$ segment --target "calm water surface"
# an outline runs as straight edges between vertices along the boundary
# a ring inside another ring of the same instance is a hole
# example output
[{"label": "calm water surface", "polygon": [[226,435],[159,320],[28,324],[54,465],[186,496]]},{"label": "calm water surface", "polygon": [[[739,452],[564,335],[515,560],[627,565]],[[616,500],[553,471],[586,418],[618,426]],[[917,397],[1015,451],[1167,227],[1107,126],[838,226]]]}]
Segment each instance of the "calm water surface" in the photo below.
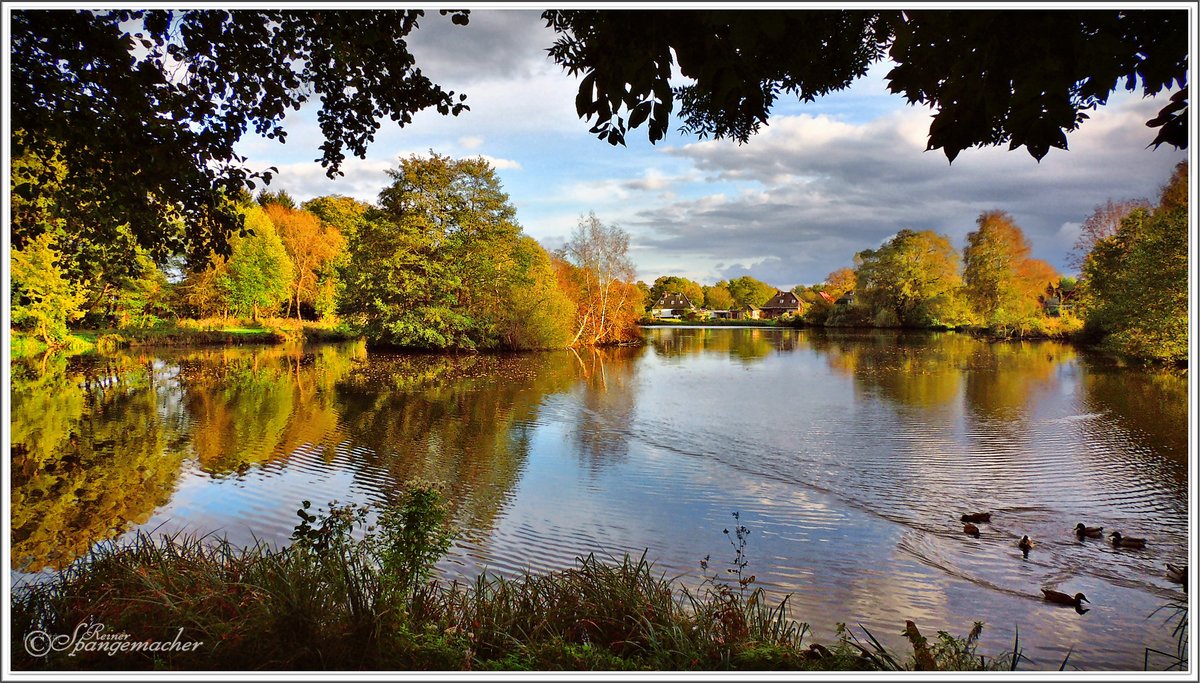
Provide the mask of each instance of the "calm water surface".
[{"label": "calm water surface", "polygon": [[[72,561],[97,541],[149,530],[223,533],[235,542],[287,542],[301,501],[384,502],[410,477],[446,481],[462,533],[440,570],[450,578],[568,567],[581,553],[646,553],[661,571],[698,581],[702,557],[723,570],[734,554],[725,534],[735,510],[749,529],[748,569],[768,591],[791,595],[795,616],[828,641],[837,621],[863,625],[897,649],[905,619],[913,619],[928,636],[941,629],[963,636],[977,619],[986,622],[981,652],[996,653],[1011,645],[1016,626],[1031,668],[1056,669],[1070,647],[1072,665],[1087,669],[1142,669],[1145,647],[1174,651],[1170,628],[1154,610],[1183,592],[1163,577],[1164,561],[1186,563],[1188,487],[1187,384],[1184,376],[1121,368],[1058,343],[992,343],[957,334],[841,333],[765,329],[657,328],[644,348],[502,356],[368,355],[361,344],[173,350],[15,364],[12,369],[12,582],[41,576]],[[1079,542],[1069,530],[1079,521],[1149,539],[1147,551],[1119,551],[1100,541]],[[1040,587],[1087,593],[1093,608],[1083,615],[1041,601]],[[963,536],[957,516],[973,509],[994,512],[980,539]],[[1015,546],[1023,533],[1039,544],[1026,559]]]}]

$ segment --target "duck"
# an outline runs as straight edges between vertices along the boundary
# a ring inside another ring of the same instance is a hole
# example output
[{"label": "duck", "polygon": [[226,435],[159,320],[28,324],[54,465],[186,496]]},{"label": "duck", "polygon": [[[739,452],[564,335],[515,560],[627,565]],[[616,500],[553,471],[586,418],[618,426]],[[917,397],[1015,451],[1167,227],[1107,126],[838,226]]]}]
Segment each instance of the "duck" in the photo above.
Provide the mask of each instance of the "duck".
[{"label": "duck", "polygon": [[981,512],[979,513],[975,513],[963,514],[960,518],[963,523],[990,523],[991,512]]},{"label": "duck", "polygon": [[1140,549],[1146,547],[1146,540],[1141,538],[1125,537],[1118,531],[1114,531],[1111,535],[1111,541],[1114,547],[1123,548]]},{"label": "duck", "polygon": [[1027,555],[1030,550],[1034,547],[1034,544],[1028,535],[1023,535],[1018,544],[1019,549],[1025,554]]},{"label": "duck", "polygon": [[1102,537],[1103,527],[1087,527],[1082,523],[1078,523],[1074,529],[1076,535],[1082,539],[1086,537],[1097,538]]},{"label": "duck", "polygon": [[1186,584],[1187,581],[1188,565],[1174,565],[1170,563],[1166,563],[1167,574],[1166,575],[1169,580],[1175,583]]},{"label": "duck", "polygon": [[978,527],[974,524],[970,523],[965,523],[963,527],[964,533],[977,537],[980,535],[980,531]]},{"label": "duck", "polygon": [[1073,596],[1068,594],[1045,588],[1041,589],[1045,600],[1053,603],[1072,606],[1078,609],[1083,602],[1090,602],[1083,593],[1077,593]]}]

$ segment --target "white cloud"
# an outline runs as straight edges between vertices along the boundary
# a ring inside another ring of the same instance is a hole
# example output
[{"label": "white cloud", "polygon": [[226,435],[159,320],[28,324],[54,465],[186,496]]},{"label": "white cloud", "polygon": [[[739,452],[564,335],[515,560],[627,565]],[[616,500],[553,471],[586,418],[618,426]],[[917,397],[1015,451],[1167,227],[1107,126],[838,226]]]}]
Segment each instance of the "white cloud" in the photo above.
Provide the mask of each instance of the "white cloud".
[{"label": "white cloud", "polygon": [[486,161],[494,168],[498,170],[518,170],[522,168],[522,165],[518,162],[514,160],[490,156],[488,155],[477,155]]},{"label": "white cloud", "polygon": [[726,141],[704,141],[663,150],[672,159],[689,161],[706,182],[695,189],[739,187],[715,203],[712,195],[682,199],[658,205],[645,205],[637,214],[635,239],[645,247],[646,259],[669,271],[699,263],[734,263],[716,275],[744,271],[778,285],[815,282],[834,268],[851,264],[854,252],[874,247],[901,228],[932,229],[946,234],[960,247],[980,212],[997,208],[1011,213],[1033,243],[1035,255],[1065,270],[1078,223],[1105,199],[1154,195],[1184,153],[1163,149],[1155,152],[1144,149],[1152,134],[1144,125],[1162,102],[1116,97],[1069,137],[1070,151],[1054,150],[1039,163],[1022,150],[1009,152],[1006,147],[966,150],[951,166],[940,151],[924,152],[930,112],[908,106],[856,125],[824,115],[774,117],[770,126],[742,147]]},{"label": "white cloud", "polygon": [[465,149],[473,150],[482,146],[484,142],[484,138],[477,136],[465,136],[458,139],[458,145]]}]

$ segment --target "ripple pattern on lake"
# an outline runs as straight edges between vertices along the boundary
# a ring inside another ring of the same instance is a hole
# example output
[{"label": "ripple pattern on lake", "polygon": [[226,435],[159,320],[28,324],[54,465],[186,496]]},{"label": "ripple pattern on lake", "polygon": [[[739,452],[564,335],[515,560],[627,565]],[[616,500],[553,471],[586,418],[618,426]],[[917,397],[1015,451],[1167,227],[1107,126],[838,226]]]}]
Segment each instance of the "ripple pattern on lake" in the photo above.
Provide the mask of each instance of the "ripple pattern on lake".
[{"label": "ripple pattern on lake", "polygon": [[[966,633],[974,620],[985,620],[984,652],[1008,648],[1015,625],[1038,668],[1056,668],[1069,647],[1073,663],[1086,668],[1141,668],[1144,647],[1171,650],[1170,630],[1148,626],[1145,617],[1180,590],[1163,577],[1163,562],[1186,562],[1188,497],[1186,378],[1117,368],[1056,343],[992,344],[960,335],[798,332],[793,330],[675,328],[650,330],[646,349],[491,356],[367,354],[360,345],[134,352],[38,369],[13,368],[14,580],[68,561],[94,542],[138,531],[220,533],[234,541],[286,543],[302,501],[384,503],[411,477],[445,481],[461,533],[439,569],[448,578],[562,569],[589,552],[616,557],[645,552],[660,571],[696,585],[707,555],[711,574],[728,579],[735,522],[748,526],[747,571],[774,596],[790,594],[793,613],[827,640],[837,620],[862,625],[900,650],[902,621],[913,618],[925,632]],[[1078,521],[1149,539],[1146,551],[1115,549],[1102,539],[1078,540],[1070,530]],[[1093,609],[1083,616],[1042,602],[1041,586],[1088,593]],[[978,539],[963,535],[959,514],[980,509],[994,513]],[[1024,533],[1038,544],[1025,558],[1015,544]]]}]

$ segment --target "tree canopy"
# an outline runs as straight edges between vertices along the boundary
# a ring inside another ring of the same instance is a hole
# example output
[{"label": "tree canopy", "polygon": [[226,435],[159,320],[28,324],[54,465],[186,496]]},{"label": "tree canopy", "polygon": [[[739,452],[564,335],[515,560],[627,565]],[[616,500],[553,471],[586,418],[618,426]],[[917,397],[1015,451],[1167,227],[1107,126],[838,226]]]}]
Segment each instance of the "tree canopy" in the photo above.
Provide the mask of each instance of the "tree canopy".
[{"label": "tree canopy", "polygon": [[[320,99],[319,124],[324,137],[320,159],[330,177],[338,175],[347,150],[362,157],[385,116],[400,126],[410,123],[415,112],[430,108],[455,116],[466,108],[463,96],[444,90],[421,73],[404,39],[424,16],[422,11],[122,10],[107,11],[23,10],[11,14],[11,126],[24,134],[14,138],[13,156],[63,157],[67,170],[60,192],[74,203],[90,204],[88,218],[111,231],[126,223],[141,246],[162,253],[188,253],[196,264],[206,261],[211,250],[228,256],[227,234],[243,226],[238,211],[220,199],[271,178],[271,170],[251,170],[233,146],[250,129],[266,137],[284,139],[283,116],[315,96]],[[41,192],[40,182],[15,183],[13,192],[31,200]],[[177,233],[162,230],[181,216],[185,230]],[[467,21],[465,12],[442,11],[460,25]]]},{"label": "tree canopy", "polygon": [[959,269],[960,257],[945,236],[929,231],[916,232],[905,228],[878,249],[861,251],[854,257],[858,267],[856,271],[859,298],[877,313],[875,324],[882,326],[916,326],[961,323],[963,309],[961,302],[963,284]]},{"label": "tree canopy", "polygon": [[[1092,109],[1104,104],[1119,86],[1151,96],[1175,87],[1177,91],[1148,125],[1159,129],[1151,144],[1187,147],[1188,19],[1186,10],[969,10],[768,10],[550,10],[542,18],[560,35],[548,53],[570,74],[581,76],[576,103],[578,116],[594,123],[590,131],[612,144],[624,144],[627,132],[646,124],[651,143],[664,138],[673,112],[678,112],[685,132],[745,142],[765,124],[780,95],[794,95],[803,102],[847,87],[873,64],[887,58],[897,65],[886,76],[891,91],[934,110],[927,149],[941,149],[951,161],[964,149],[1005,144],[1041,159],[1051,147],[1067,149],[1066,133],[1077,129]],[[672,86],[671,79],[681,76],[693,82]]]},{"label": "tree canopy", "polygon": [[977,221],[978,230],[967,234],[967,244],[963,251],[965,292],[968,300],[986,325],[1003,329],[1021,324],[1038,316],[1041,310],[1041,297],[1060,277],[1048,263],[1031,257],[1031,248],[1020,228],[1006,212],[989,211],[981,214]]},{"label": "tree canopy", "polygon": [[[72,229],[95,235],[97,243],[116,244],[120,225],[158,261],[171,254],[188,254],[193,265],[206,262],[211,251],[228,256],[227,234],[242,227],[239,212],[223,198],[270,181],[274,169],[251,169],[233,147],[248,131],[284,141],[284,115],[315,98],[319,100],[320,162],[333,178],[350,152],[362,158],[385,119],[404,127],[422,109],[455,116],[468,108],[463,95],[446,90],[423,74],[405,40],[425,16],[420,10],[21,10],[11,12],[11,117],[14,158],[61,159],[66,172],[52,183],[14,176],[13,193],[32,205],[52,186],[61,207],[80,207]],[[1150,144],[1187,147],[1187,10],[1016,10],[569,10],[547,10],[542,19],[558,35],[547,53],[567,71],[581,77],[575,108],[602,140],[623,145],[628,131],[646,125],[651,142],[664,138],[674,112],[693,134],[746,141],[765,124],[781,95],[807,101],[844,88],[885,57],[897,65],[886,75],[891,90],[934,111],[927,144],[952,159],[969,147],[1007,144],[1040,158],[1057,146],[1119,87],[1151,96],[1175,88],[1175,95],[1147,125],[1159,130]],[[440,10],[456,25],[469,23],[466,10]],[[14,233],[14,246],[23,245],[26,234]]]},{"label": "tree canopy", "polygon": [[1157,208],[1134,208],[1121,221],[1115,232],[1096,241],[1083,263],[1083,304],[1088,330],[1121,352],[1137,357],[1185,364],[1188,354],[1188,240],[1187,165],[1181,162],[1163,190]]},{"label": "tree canopy", "polygon": [[683,293],[697,307],[704,305],[705,295],[703,287],[698,283],[690,279],[679,276],[659,276],[654,282],[650,289],[647,307],[653,306],[664,294],[675,293]]}]

